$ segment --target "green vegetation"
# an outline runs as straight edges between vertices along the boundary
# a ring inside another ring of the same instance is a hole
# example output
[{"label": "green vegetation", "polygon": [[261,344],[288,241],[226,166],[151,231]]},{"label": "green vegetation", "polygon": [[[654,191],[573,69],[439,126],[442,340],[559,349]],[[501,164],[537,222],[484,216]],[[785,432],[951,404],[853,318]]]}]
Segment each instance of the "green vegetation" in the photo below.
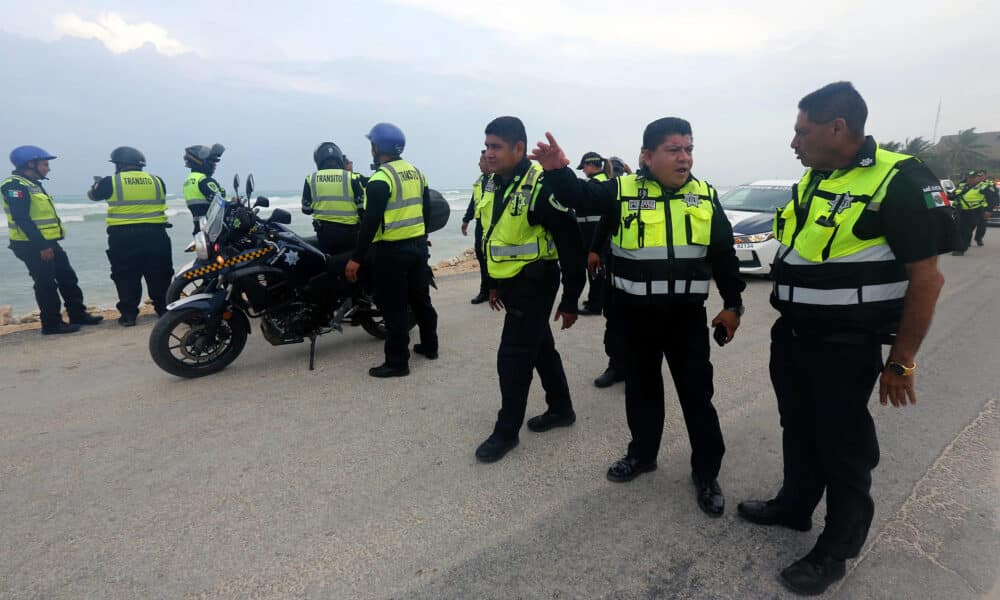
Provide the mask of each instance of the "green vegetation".
[{"label": "green vegetation", "polygon": [[990,155],[991,146],[973,127],[959,131],[956,136],[948,136],[936,145],[920,136],[900,142],[892,140],[880,143],[880,147],[887,150],[916,156],[928,164],[933,171],[941,177],[948,177],[959,180],[969,171],[975,169],[995,170],[1000,168],[1000,160]]}]

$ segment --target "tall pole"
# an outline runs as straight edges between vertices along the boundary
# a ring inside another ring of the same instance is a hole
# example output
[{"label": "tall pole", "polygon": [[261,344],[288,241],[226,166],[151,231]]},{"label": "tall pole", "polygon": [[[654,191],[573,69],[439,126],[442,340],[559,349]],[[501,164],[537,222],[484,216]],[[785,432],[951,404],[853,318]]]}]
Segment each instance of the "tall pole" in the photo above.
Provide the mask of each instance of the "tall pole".
[{"label": "tall pole", "polygon": [[937,140],[937,135],[941,112],[941,100],[939,97],[939,103],[937,108],[937,112],[935,121],[931,140],[932,144],[936,144]]}]

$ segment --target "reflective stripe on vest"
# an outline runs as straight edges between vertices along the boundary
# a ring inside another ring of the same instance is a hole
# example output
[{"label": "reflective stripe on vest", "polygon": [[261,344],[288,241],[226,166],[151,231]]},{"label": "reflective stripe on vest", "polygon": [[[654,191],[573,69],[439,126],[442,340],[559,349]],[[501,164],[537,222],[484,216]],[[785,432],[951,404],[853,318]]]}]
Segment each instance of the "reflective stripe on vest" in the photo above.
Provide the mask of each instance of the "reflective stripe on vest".
[{"label": "reflective stripe on vest", "polygon": [[117,226],[144,223],[162,224],[167,222],[165,193],[158,179],[141,171],[117,172],[112,178],[113,191],[112,197],[108,199],[108,210],[106,222],[108,226]]},{"label": "reflective stripe on vest", "polygon": [[[584,216],[577,215],[577,222],[581,224],[588,223],[596,223],[601,221],[601,215],[582,215]],[[610,181],[605,172],[599,172],[588,179],[588,181],[595,182],[601,182]]]},{"label": "reflective stripe on vest", "polygon": [[312,198],[312,215],[315,220],[346,224],[356,224],[360,221],[352,186],[353,176],[350,172],[340,169],[325,169],[312,174],[308,179]]},{"label": "reflective stripe on vest", "polygon": [[774,284],[774,292],[778,300],[803,304],[830,306],[857,305],[867,302],[877,302],[903,299],[908,289],[908,281],[862,286],[858,288],[820,289],[790,286],[778,284]]},{"label": "reflective stripe on vest", "polygon": [[965,189],[965,192],[960,192],[959,201],[959,207],[963,210],[975,210],[985,208],[988,204],[986,197],[983,192],[983,188],[988,184],[985,182]]},{"label": "reflective stripe on vest", "polygon": [[[40,184],[19,175],[13,174],[0,183],[0,187],[11,182],[16,182],[27,188],[30,196],[29,217],[45,240],[57,240],[64,237],[64,229],[56,213],[52,199],[43,189]],[[11,214],[6,194],[3,199],[3,208],[7,219],[9,239],[13,241],[29,241],[27,234],[17,226]]]},{"label": "reflective stripe on vest", "polygon": [[[855,235],[856,224],[866,215],[874,219],[903,161],[916,160],[906,155],[885,151],[878,148],[872,165],[835,171],[826,177],[807,172],[793,190],[793,199],[776,213],[772,229],[779,244],[772,273],[774,280],[772,300],[781,312],[789,310],[794,318],[823,318],[823,308],[902,300],[909,284],[905,268],[897,259],[884,236],[863,240]],[[899,306],[873,309],[885,311],[885,323],[899,322]],[[796,309],[799,304],[807,308]],[[858,286],[850,287],[855,280]]]},{"label": "reflective stripe on vest", "polygon": [[423,211],[423,195],[426,183],[422,174],[412,165],[400,159],[382,165],[369,181],[383,181],[390,186],[390,197],[384,213],[382,226],[376,233],[374,241],[400,241],[420,237],[426,234]]},{"label": "reflective stripe on vest", "polygon": [[[530,225],[528,215],[533,208],[542,187],[540,183],[543,168],[533,162],[527,171],[510,182],[501,197],[497,196],[495,184],[492,177],[484,188],[481,218],[484,230],[483,245],[490,277],[497,279],[509,279],[518,275],[525,266],[540,260],[556,260],[558,256],[554,242],[549,232],[542,225]],[[504,202],[503,211],[493,225],[494,206],[497,201]]]},{"label": "reflective stripe on vest", "polygon": [[[200,189],[200,182],[209,177],[203,173],[192,171],[185,181],[183,188],[183,194],[187,205],[189,209],[195,206],[203,206],[208,207],[210,204],[210,199],[203,194]],[[219,185],[219,194],[224,197],[226,196],[226,190]]]},{"label": "reflective stripe on vest", "polygon": [[612,259],[609,263],[614,287],[630,295],[672,295],[707,296],[712,272],[707,259],[708,247],[711,242],[711,228],[715,207],[715,190],[708,184],[693,178],[676,192],[665,192],[656,181],[633,174],[617,178],[620,209],[617,232],[611,238]]}]

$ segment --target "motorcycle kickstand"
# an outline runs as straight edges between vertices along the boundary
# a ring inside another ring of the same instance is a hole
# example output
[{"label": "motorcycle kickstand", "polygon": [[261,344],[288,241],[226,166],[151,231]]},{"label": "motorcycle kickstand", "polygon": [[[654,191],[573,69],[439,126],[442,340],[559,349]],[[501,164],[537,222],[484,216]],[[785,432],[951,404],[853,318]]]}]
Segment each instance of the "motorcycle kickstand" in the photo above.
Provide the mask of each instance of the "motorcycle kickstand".
[{"label": "motorcycle kickstand", "polygon": [[315,348],[317,336],[313,335],[310,338],[309,363],[309,369],[310,371],[314,370],[314,366]]}]

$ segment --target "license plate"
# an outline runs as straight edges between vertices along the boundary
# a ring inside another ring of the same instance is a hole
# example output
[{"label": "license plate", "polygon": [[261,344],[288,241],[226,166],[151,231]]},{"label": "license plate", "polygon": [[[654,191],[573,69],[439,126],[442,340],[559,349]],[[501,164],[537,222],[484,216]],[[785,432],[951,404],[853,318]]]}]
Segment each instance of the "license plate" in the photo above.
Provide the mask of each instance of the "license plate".
[{"label": "license plate", "polygon": [[751,250],[754,248],[754,244],[750,243],[740,243],[734,245],[735,249],[747,250]]}]

